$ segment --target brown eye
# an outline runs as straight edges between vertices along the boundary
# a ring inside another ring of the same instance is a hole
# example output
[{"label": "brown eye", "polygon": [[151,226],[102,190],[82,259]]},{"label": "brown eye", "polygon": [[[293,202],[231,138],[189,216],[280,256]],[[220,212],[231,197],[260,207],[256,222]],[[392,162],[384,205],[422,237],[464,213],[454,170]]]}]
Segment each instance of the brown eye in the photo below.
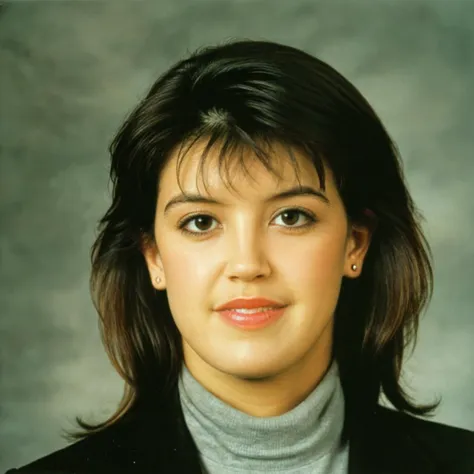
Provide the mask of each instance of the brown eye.
[{"label": "brown eye", "polygon": [[197,215],[199,216],[194,216],[193,220],[194,220],[196,227],[201,231],[206,231],[208,226],[207,225],[214,219],[210,216],[206,215]]},{"label": "brown eye", "polygon": [[[282,227],[296,231],[312,226],[316,222],[316,218],[311,215],[313,214],[298,208],[289,208],[278,214],[276,218],[283,218],[283,223]],[[195,236],[204,235],[210,231],[207,225],[216,220],[216,219],[209,215],[205,214],[197,214],[188,218],[178,224],[178,228],[181,232]],[[303,223],[299,225],[295,225],[301,216],[303,216]],[[197,230],[191,230],[187,229],[189,224],[193,224]]]},{"label": "brown eye", "polygon": [[[283,211],[275,218],[277,219],[281,219],[283,223],[282,227],[284,227],[290,230],[300,230],[309,227],[315,223],[316,219],[308,212],[302,210],[298,208],[291,208]],[[302,218],[302,221],[299,219]]]},{"label": "brown eye", "polygon": [[[292,226],[296,224],[298,221],[299,215],[301,215],[301,212],[297,210],[287,210],[280,214],[285,222],[285,224]],[[287,217],[290,216],[289,218]]]},{"label": "brown eye", "polygon": [[[197,214],[186,219],[180,223],[178,227],[182,232],[193,235],[203,235],[209,231],[208,225],[215,219],[211,216],[204,214]],[[198,230],[192,230],[186,229],[191,224]]]}]

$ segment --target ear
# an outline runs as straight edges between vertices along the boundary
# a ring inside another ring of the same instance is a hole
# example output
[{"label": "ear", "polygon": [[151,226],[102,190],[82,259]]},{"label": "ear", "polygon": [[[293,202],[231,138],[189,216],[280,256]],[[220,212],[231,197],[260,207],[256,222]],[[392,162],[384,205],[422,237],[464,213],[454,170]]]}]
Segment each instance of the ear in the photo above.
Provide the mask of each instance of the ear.
[{"label": "ear", "polygon": [[[346,246],[346,253],[344,267],[344,276],[351,278],[356,278],[361,274],[364,261],[368,251],[375,228],[375,223],[369,223],[367,224],[352,224],[349,231]],[[351,267],[354,265],[357,267],[355,270]]]},{"label": "ear", "polygon": [[[150,277],[152,286],[158,290],[164,289],[166,285],[165,276],[163,271],[163,267],[162,262],[156,243],[153,239],[146,235],[144,235],[141,240],[141,250],[146,262]],[[160,279],[157,281],[158,277]]]}]

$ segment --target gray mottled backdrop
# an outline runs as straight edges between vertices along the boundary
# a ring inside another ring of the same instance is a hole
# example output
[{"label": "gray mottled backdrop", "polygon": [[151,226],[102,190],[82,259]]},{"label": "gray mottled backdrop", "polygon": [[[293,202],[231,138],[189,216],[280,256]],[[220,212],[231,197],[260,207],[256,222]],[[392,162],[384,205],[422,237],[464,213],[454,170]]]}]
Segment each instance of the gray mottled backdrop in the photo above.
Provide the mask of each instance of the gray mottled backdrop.
[{"label": "gray mottled backdrop", "polygon": [[9,3],[0,10],[1,279],[1,357],[0,470],[25,463],[67,444],[59,435],[77,413],[97,417],[109,415],[121,396],[123,385],[106,358],[99,337],[97,319],[88,294],[89,254],[97,222],[109,202],[107,183],[108,156],[106,148],[118,125],[160,72],[198,46],[235,37],[275,40],[306,49],[332,64],[358,86],[376,108],[401,149],[411,190],[426,219],[424,226],[434,250],[436,283],[434,297],[421,325],[419,345],[406,367],[405,382],[422,403],[442,394],[444,401],[434,420],[474,430],[474,249],[472,237],[474,230],[474,110],[474,3],[468,0],[322,1],[311,0],[235,1],[162,0],[151,2],[34,1]]}]

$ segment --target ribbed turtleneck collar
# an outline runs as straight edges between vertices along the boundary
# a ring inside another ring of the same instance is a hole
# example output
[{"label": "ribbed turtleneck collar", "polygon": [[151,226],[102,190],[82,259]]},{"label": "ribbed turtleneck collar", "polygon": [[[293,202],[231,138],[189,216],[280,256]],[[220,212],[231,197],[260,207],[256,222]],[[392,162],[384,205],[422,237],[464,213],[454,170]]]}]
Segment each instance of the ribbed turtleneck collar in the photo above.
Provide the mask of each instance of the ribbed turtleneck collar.
[{"label": "ribbed turtleneck collar", "polygon": [[225,403],[207,390],[196,380],[184,364],[178,383],[180,400],[186,422],[208,472],[224,473],[226,468],[235,472],[265,472],[274,469],[286,472],[304,466],[311,466],[314,472],[347,472],[348,445],[341,446],[341,437],[344,421],[344,397],[337,364],[335,360],[321,381],[305,400],[288,412],[278,416],[262,418],[252,416],[240,411]]}]

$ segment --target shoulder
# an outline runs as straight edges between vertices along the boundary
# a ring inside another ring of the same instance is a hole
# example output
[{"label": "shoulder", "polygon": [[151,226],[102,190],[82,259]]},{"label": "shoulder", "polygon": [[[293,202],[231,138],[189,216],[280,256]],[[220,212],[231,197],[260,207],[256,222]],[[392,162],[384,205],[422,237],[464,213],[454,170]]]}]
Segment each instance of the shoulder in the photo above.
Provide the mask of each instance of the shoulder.
[{"label": "shoulder", "polygon": [[417,417],[379,405],[374,413],[374,421],[379,428],[379,431],[397,433],[420,450],[424,452],[439,465],[452,466],[456,465],[469,467],[474,473],[474,432],[464,429]]},{"label": "shoulder", "polygon": [[136,439],[135,433],[128,423],[118,422],[116,424],[106,428],[102,431],[88,436],[65,447],[15,469],[11,469],[4,474],[102,474],[110,472],[120,474],[124,472],[134,471],[136,459],[141,455],[137,453],[139,441],[146,445],[145,433],[141,439]]},{"label": "shoulder", "polygon": [[471,449],[474,445],[474,432],[469,430],[448,425],[422,418],[417,417],[379,405],[376,411],[376,415],[380,423],[386,424],[389,427],[395,426],[395,427],[409,430],[410,432],[429,437],[432,441],[454,441],[458,444],[463,445],[468,445]]},{"label": "shoulder", "polygon": [[189,466],[195,466],[196,460],[190,447],[192,440],[176,431],[181,425],[176,422],[175,411],[161,407],[150,409],[146,407],[127,414],[120,420],[101,431],[16,469],[11,469],[4,474],[154,474],[160,472],[193,472]]},{"label": "shoulder", "polygon": [[120,455],[120,438],[116,438],[112,430],[91,435],[84,439],[75,442],[63,448],[41,457],[23,466],[10,470],[5,474],[44,474],[48,473],[63,474],[75,473],[80,474],[100,472],[107,464],[107,459],[113,456]]}]

